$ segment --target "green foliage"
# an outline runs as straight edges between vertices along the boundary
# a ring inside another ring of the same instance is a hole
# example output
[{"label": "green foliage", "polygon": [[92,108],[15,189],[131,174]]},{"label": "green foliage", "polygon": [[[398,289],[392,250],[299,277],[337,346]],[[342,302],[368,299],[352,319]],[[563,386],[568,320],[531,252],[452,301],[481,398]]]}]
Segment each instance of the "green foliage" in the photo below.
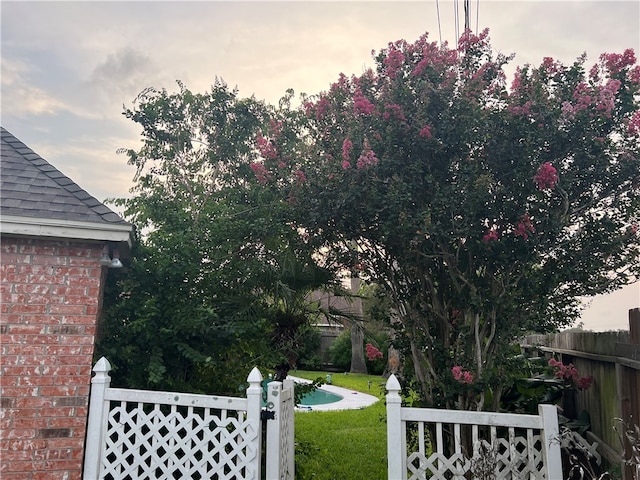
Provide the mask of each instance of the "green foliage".
[{"label": "green foliage", "polygon": [[[410,364],[405,376],[430,406],[498,409],[501,395],[517,376],[505,360],[511,356],[510,341],[526,332],[547,332],[572,323],[579,316],[580,296],[609,292],[635,279],[640,269],[637,225],[640,215],[640,71],[632,51],[603,55],[595,66],[587,70],[585,57],[568,66],[548,58],[539,66],[520,66],[509,89],[503,69],[512,58],[493,53],[486,31],[477,36],[466,32],[457,51],[427,40],[427,34],[412,44],[404,41],[393,42],[375,56],[376,68],[356,77],[341,76],[327,92],[304,98],[301,109],[280,111],[281,127],[264,137],[275,154],[262,157],[262,182],[268,190],[279,189],[311,243],[323,253],[325,264],[342,267],[380,286],[391,308],[395,344]],[[468,373],[463,382],[451,375],[454,366]]]},{"label": "green foliage", "polygon": [[351,352],[352,348],[350,331],[348,330],[343,332],[337,337],[329,348],[330,359],[334,367],[345,372],[349,371],[351,362]]},{"label": "green foliage", "polygon": [[[365,351],[365,343],[371,343],[384,353],[381,359],[370,360],[365,356],[367,368],[368,372],[373,375],[381,375],[384,371],[388,355],[389,337],[384,331],[377,331],[367,330],[365,336],[362,346],[363,351]],[[350,331],[343,331],[335,340],[329,349],[331,361],[334,367],[344,371],[349,371],[350,369],[352,346]]]},{"label": "green foliage", "polygon": [[243,99],[218,80],[206,94],[193,94],[181,84],[177,93],[147,89],[124,114],[142,128],[142,147],[125,151],[137,171],[131,197],[117,201],[140,232],[126,269],[110,274],[101,336],[96,349],[97,355],[106,355],[114,365],[114,384],[131,387],[219,393],[237,393],[250,369],[256,365],[267,371],[281,364],[294,365],[309,338],[308,322],[319,312],[307,300],[308,292],[330,284],[331,274],[317,265],[313,253],[289,217],[287,203],[270,191],[256,187],[251,164],[258,154],[255,138],[268,122],[272,109],[254,99]]}]

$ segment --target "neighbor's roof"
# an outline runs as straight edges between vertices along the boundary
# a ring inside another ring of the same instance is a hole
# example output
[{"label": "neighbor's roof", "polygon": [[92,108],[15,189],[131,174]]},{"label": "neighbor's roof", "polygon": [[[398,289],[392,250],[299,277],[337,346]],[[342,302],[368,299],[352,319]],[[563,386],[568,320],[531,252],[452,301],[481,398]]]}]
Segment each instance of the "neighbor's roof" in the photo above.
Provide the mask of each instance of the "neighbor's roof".
[{"label": "neighbor's roof", "polygon": [[4,128],[0,127],[1,142],[0,167],[0,232],[5,233],[66,238],[119,241],[130,241],[132,226],[33,151]]}]

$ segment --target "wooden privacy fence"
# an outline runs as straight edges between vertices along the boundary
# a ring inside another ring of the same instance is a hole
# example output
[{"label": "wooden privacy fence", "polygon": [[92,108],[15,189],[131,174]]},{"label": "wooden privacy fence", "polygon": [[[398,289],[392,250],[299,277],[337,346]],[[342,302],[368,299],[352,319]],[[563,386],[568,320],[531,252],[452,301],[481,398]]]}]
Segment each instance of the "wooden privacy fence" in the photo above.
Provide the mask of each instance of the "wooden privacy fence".
[{"label": "wooden privacy fence", "polygon": [[[589,389],[576,392],[565,392],[563,399],[563,414],[572,419],[578,418],[583,411],[589,413],[590,429],[586,433],[587,440],[598,443],[598,451],[611,463],[616,463],[623,467],[624,480],[634,479],[634,471],[621,463],[623,439],[614,427],[621,427],[614,419],[621,419],[631,425],[638,424],[640,417],[640,309],[635,308],[628,311],[629,331],[600,332],[582,331],[571,331],[547,335],[531,335],[521,340],[521,346],[525,354],[537,356],[541,353],[547,357],[554,356],[566,364],[573,363],[582,376],[593,376],[593,384]],[[627,455],[632,447],[627,443],[626,447]]]},{"label": "wooden privacy fence", "polygon": [[[240,398],[111,388],[109,373],[111,369],[109,362],[104,357],[95,364],[90,401],[83,480],[169,480],[182,479],[249,480],[292,480],[294,476],[293,437],[293,381],[269,382],[266,394],[266,410],[262,408],[263,400],[262,375],[255,367],[247,378],[249,385],[245,398]],[[266,441],[265,476],[261,472],[263,419],[266,419]]]},{"label": "wooden privacy fence", "polygon": [[552,405],[539,405],[539,415],[529,415],[401,407],[400,385],[396,377],[392,374],[386,383],[388,466],[388,480],[463,480],[471,474],[478,478],[498,478],[502,480],[531,479],[563,480],[560,447],[560,436],[556,407]]}]

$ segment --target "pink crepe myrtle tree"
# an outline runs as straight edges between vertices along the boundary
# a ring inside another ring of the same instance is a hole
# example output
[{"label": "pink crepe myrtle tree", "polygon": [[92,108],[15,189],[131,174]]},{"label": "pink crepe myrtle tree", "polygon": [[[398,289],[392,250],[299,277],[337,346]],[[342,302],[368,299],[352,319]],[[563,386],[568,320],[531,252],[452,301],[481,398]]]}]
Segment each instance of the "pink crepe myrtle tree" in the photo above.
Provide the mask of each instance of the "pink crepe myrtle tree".
[{"label": "pink crepe myrtle tree", "polygon": [[[341,75],[325,92],[304,97],[300,109],[292,109],[286,100],[276,115],[283,125],[280,132],[269,139],[288,169],[276,169],[276,159],[264,158],[266,188],[280,189],[300,227],[320,252],[319,261],[343,270],[359,264],[357,274],[379,285],[392,303],[396,341],[426,404],[467,409],[495,408],[514,371],[505,360],[511,355],[510,342],[527,331],[546,332],[574,323],[579,314],[579,297],[612,291],[638,277],[638,242],[636,225],[640,214],[640,70],[632,49],[620,54],[603,54],[590,69],[584,56],[568,65],[546,57],[539,66],[520,65],[509,84],[504,69],[513,57],[493,53],[487,30],[477,35],[466,31],[456,48],[429,41],[427,33],[412,44],[401,39],[374,54],[375,67],[358,76]],[[453,368],[464,364],[468,374],[462,394],[450,395]],[[304,182],[297,181],[297,171],[304,171]]]}]

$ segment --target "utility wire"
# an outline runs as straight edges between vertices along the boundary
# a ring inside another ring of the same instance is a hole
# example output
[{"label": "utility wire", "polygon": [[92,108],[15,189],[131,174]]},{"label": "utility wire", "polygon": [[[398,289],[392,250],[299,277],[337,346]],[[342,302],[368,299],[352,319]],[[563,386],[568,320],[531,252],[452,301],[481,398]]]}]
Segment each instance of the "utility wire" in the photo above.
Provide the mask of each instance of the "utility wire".
[{"label": "utility wire", "polygon": [[442,46],[442,39],[441,26],[441,22],[439,8],[439,2],[440,1],[436,0],[436,4],[437,16],[438,24],[439,36],[440,46]]}]

